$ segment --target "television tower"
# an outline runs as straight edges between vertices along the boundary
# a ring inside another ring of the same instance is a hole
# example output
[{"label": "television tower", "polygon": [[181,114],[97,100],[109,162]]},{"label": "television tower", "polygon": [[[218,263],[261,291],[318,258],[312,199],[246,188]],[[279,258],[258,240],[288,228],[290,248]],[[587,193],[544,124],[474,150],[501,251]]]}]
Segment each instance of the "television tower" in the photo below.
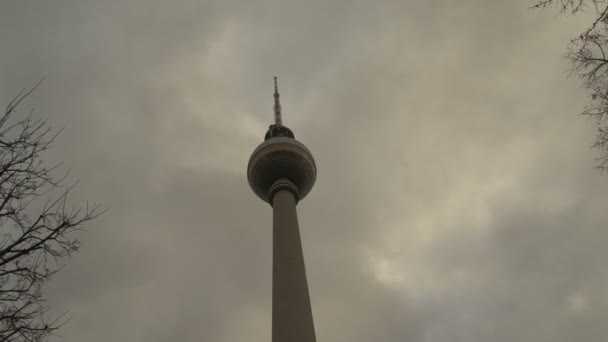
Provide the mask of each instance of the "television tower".
[{"label": "television tower", "polygon": [[296,140],[292,131],[282,124],[282,115],[276,76],[275,78],[274,105],[274,124],[270,125],[263,142],[253,152],[249,160],[247,173],[248,181],[255,194],[273,207],[273,267],[272,290],[272,342],[312,342],[316,341],[301,241],[297,217],[296,204],[310,192],[316,180],[316,165],[312,154],[303,144]]}]

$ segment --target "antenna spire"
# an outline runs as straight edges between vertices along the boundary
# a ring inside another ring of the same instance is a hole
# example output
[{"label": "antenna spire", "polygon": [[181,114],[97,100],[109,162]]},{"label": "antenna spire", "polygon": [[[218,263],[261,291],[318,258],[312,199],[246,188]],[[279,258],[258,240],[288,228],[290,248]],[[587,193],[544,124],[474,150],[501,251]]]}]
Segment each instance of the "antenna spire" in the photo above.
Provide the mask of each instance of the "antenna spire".
[{"label": "antenna spire", "polygon": [[277,78],[275,75],[274,80],[274,106],[275,124],[280,126],[281,124],[282,126],[282,119],[281,106],[279,101],[279,97],[280,95],[278,91]]}]

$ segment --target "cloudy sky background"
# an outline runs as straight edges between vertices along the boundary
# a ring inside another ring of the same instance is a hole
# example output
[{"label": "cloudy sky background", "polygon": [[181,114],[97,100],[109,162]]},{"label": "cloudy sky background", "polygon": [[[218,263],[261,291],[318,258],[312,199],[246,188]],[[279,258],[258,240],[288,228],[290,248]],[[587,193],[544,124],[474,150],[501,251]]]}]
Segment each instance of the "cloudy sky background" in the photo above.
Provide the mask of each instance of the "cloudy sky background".
[{"label": "cloudy sky background", "polygon": [[64,161],[72,180],[81,180],[72,201],[99,201],[110,211],[87,226],[88,231],[79,235],[84,248],[50,284],[46,293],[56,312],[70,311],[71,320],[55,341],[160,341],[255,342],[270,341],[271,293],[271,209],[250,191],[245,176],[247,161],[272,119],[272,77],[278,75],[285,122],[316,156],[319,174],[315,188],[298,209],[318,342],[603,341],[608,334],[608,271],[607,267],[608,177],[594,168],[593,123],[577,115],[587,98],[577,79],[567,79],[566,42],[585,28],[588,17],[559,18],[556,11],[530,11],[531,1],[364,1],[360,0],[312,1],[46,1],[20,0],[0,3],[0,103],[5,104],[24,87],[31,87],[45,74],[45,82],[20,109],[33,109],[63,131],[47,161]]}]

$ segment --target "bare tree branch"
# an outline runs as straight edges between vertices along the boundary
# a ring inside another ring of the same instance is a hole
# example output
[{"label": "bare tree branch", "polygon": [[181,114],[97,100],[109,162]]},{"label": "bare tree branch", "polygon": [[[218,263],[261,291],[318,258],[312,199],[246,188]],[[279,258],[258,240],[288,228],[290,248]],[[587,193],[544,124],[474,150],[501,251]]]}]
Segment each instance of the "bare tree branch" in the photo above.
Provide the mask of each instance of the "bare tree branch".
[{"label": "bare tree branch", "polygon": [[76,184],[66,186],[62,184],[67,174],[57,179],[54,174],[58,165],[46,166],[41,159],[42,153],[50,148],[60,131],[54,133],[45,119],[33,119],[31,112],[24,116],[20,115],[17,107],[43,82],[42,78],[31,90],[24,89],[10,101],[0,119],[0,342],[42,342],[67,321],[66,315],[54,316],[42,295],[42,289],[45,283],[62,268],[62,258],[70,256],[79,249],[79,242],[72,234],[82,229],[83,225],[102,213],[96,204],[82,208],[68,208],[67,197]]},{"label": "bare tree branch", "polygon": [[531,7],[539,10],[551,7],[558,7],[562,15],[574,15],[584,11],[592,6],[595,13],[595,18],[587,29],[578,36],[570,41],[566,55],[571,64],[570,74],[581,79],[590,96],[590,100],[580,114],[594,119],[597,126],[596,137],[592,147],[600,152],[597,161],[597,167],[603,171],[608,171],[608,59],[606,53],[606,48],[608,44],[608,1],[604,0],[541,0]]}]

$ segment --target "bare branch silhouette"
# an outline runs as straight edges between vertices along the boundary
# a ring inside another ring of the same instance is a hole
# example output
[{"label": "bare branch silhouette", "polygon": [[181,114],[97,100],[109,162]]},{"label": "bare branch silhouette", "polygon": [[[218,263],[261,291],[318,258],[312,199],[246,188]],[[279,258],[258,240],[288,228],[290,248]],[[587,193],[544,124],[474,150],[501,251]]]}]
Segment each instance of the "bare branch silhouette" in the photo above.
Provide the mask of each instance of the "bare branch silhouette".
[{"label": "bare branch silhouette", "polygon": [[43,285],[62,268],[61,258],[70,256],[79,249],[79,242],[72,234],[81,229],[84,223],[93,219],[102,213],[98,205],[88,205],[84,208],[68,208],[66,201],[75,184],[65,186],[62,182],[66,177],[56,178],[53,174],[59,165],[46,166],[42,159],[42,153],[50,148],[60,131],[54,133],[45,119],[34,119],[31,112],[21,116],[17,108],[41,83],[42,79],[31,90],[24,89],[10,101],[0,119],[0,342],[41,342],[69,320],[65,315],[53,315],[42,294]]},{"label": "bare branch silhouette", "polygon": [[595,18],[588,28],[577,37],[571,40],[568,46],[566,56],[571,62],[571,76],[575,76],[581,79],[590,96],[590,100],[584,108],[581,114],[595,120],[597,126],[596,137],[592,147],[599,151],[598,166],[602,171],[608,171],[608,59],[606,53],[608,41],[608,1],[604,0],[542,0],[531,8],[542,9],[552,7],[558,7],[562,15],[574,15],[587,10],[594,11]]}]

